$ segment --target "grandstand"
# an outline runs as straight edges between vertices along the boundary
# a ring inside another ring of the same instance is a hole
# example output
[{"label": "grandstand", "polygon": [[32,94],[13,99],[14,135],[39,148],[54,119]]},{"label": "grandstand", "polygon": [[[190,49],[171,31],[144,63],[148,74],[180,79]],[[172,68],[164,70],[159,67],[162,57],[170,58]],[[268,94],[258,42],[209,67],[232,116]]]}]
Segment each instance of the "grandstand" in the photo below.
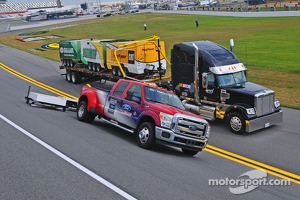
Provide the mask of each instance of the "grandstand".
[{"label": "grandstand", "polygon": [[0,3],[0,15],[3,14],[17,14],[24,13],[28,10],[31,9],[35,9],[54,8],[58,8],[62,7],[61,2],[62,1],[58,0],[57,1],[39,2],[33,2],[7,3],[9,2],[4,3]]}]

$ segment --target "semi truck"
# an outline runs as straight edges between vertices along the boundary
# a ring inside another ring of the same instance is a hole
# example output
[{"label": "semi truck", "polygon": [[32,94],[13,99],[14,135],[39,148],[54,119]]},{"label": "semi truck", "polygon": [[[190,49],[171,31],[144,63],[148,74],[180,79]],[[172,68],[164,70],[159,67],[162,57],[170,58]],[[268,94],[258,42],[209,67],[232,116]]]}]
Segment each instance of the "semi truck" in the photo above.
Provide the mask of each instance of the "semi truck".
[{"label": "semi truck", "polygon": [[[275,98],[275,92],[269,88],[253,83],[247,81],[247,68],[236,56],[233,51],[233,40],[231,40],[231,50],[211,41],[205,40],[175,44],[171,50],[171,63],[165,56],[163,43],[159,41],[159,37],[157,36],[139,42],[133,41],[115,45],[122,49],[126,47],[126,50],[146,44],[150,41],[151,51],[151,55],[155,54],[152,69],[157,70],[160,75],[159,79],[155,78],[149,79],[145,78],[149,75],[149,68],[145,67],[139,72],[143,75],[140,80],[147,82],[155,81],[158,85],[173,91],[182,101],[187,110],[201,116],[207,120],[212,121],[219,119],[227,123],[231,131],[236,134],[241,134],[256,131],[273,125],[283,121],[283,113],[280,105],[280,101]],[[77,79],[76,76],[83,76],[82,74],[92,73],[92,76],[99,76],[103,77],[105,73],[93,71],[88,69],[90,65],[96,63],[85,59],[77,59],[77,61],[86,63],[84,68],[81,64],[73,65],[74,60],[62,58],[64,59],[67,76],[70,75],[70,80]],[[111,70],[113,77],[121,78],[119,77],[129,78],[130,73],[127,70],[131,71],[126,62],[120,62],[122,54],[117,54],[118,48],[114,49],[116,63],[111,64],[106,60],[100,62],[101,70],[103,66]],[[167,62],[171,67],[171,77],[162,76],[165,72]],[[111,45],[110,42],[98,41],[97,44],[107,46]],[[138,53],[135,52],[135,63],[140,63],[137,57]],[[146,53],[145,47],[143,46],[141,52]],[[100,51],[99,59],[104,52]]]},{"label": "semi truck", "polygon": [[186,109],[199,115],[210,121],[218,119],[225,120],[232,132],[236,134],[242,134],[248,132],[252,132],[282,122],[283,116],[279,100],[276,99],[274,91],[263,86],[247,81],[247,68],[239,60],[233,52],[234,41],[230,39],[230,50],[211,41],[203,40],[204,41],[185,42],[174,45],[171,51],[171,83],[168,87],[172,90],[181,98]]},{"label": "semi truck", "polygon": [[172,92],[149,83],[131,80],[119,79],[113,86],[111,90],[107,91],[102,89],[97,89],[88,85],[83,86],[78,100],[77,115],[78,120],[84,122],[93,122],[96,116],[108,123],[136,135],[136,139],[139,146],[146,149],[150,148],[157,142],[181,148],[184,153],[191,156],[195,155],[205,147],[208,141],[210,130],[210,124],[204,119],[196,114],[186,111],[179,97]]},{"label": "semi truck", "polygon": [[59,44],[59,53],[62,64],[61,64],[60,69],[66,69],[66,80],[75,84],[80,83],[83,78],[92,78],[116,80],[121,77],[133,77],[139,79],[149,79],[165,75],[167,63],[168,61],[165,55],[165,49],[164,42],[157,36],[153,36],[138,40],[122,40],[108,39],[96,40],[92,39],[72,40],[61,41]]}]

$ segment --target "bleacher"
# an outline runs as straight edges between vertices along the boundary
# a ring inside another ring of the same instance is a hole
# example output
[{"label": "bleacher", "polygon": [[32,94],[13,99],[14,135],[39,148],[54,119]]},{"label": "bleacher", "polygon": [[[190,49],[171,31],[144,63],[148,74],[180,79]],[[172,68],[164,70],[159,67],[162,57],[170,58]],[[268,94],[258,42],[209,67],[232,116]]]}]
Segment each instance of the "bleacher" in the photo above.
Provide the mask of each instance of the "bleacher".
[{"label": "bleacher", "polygon": [[15,3],[10,3],[0,4],[0,14],[10,14],[25,13],[28,9],[49,8],[53,8],[58,7],[57,2],[51,1],[48,2],[33,2]]}]

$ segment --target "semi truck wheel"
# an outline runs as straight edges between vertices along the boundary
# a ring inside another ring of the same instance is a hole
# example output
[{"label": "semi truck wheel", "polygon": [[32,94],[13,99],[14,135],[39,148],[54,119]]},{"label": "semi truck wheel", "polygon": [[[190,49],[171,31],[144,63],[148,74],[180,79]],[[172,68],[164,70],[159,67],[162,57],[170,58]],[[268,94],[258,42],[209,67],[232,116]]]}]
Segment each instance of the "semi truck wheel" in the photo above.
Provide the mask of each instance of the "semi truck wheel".
[{"label": "semi truck wheel", "polygon": [[182,147],[182,152],[187,155],[192,156],[196,155],[199,151],[184,149]]},{"label": "semi truck wheel", "polygon": [[78,104],[77,109],[77,118],[79,121],[86,122],[90,123],[94,121],[96,115],[91,113],[87,111],[87,103],[86,101],[82,101]]},{"label": "semi truck wheel", "polygon": [[148,122],[143,122],[138,128],[136,136],[137,138],[137,142],[140,147],[147,149],[151,148],[154,145],[155,141],[155,136],[154,125],[152,123]]},{"label": "semi truck wheel", "polygon": [[228,123],[229,127],[233,133],[237,134],[241,134],[245,133],[245,131],[246,125],[244,117],[239,113],[235,112],[231,114],[230,113]]}]

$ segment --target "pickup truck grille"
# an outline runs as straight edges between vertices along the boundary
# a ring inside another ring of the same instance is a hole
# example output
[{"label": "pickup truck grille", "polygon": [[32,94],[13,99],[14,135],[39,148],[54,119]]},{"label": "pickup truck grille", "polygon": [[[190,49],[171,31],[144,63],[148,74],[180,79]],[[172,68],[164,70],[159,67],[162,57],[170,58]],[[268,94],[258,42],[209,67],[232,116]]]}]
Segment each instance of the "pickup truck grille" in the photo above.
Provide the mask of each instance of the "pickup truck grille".
[{"label": "pickup truck grille", "polygon": [[274,91],[270,90],[263,90],[265,91],[255,94],[255,106],[257,114],[257,116],[260,116],[268,114],[274,112]]},{"label": "pickup truck grille", "polygon": [[201,139],[205,138],[205,134],[207,130],[207,124],[203,122],[199,121],[199,119],[197,118],[191,118],[183,116],[178,116],[175,123],[174,130],[177,134],[182,135],[187,137],[191,137],[197,139]]}]

